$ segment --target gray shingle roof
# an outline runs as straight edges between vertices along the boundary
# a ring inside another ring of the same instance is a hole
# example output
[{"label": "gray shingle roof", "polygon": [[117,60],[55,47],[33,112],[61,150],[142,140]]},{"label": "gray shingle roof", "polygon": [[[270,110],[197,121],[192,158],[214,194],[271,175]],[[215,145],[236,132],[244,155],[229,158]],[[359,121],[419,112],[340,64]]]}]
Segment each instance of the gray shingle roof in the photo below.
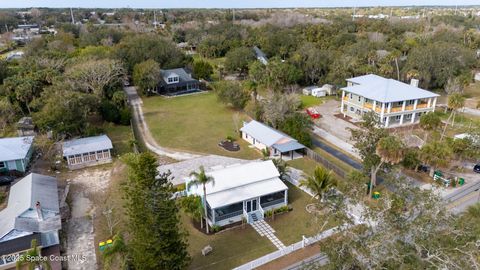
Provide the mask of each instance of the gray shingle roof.
[{"label": "gray shingle roof", "polygon": [[63,142],[63,155],[64,157],[72,155],[80,154],[85,153],[99,151],[101,150],[112,149],[113,147],[112,143],[108,136],[104,135],[89,137],[71,140]]},{"label": "gray shingle roof", "polygon": [[[61,222],[59,210],[59,202],[58,197],[57,182],[56,178],[38,174],[31,173],[20,180],[11,187],[7,207],[0,212],[0,242],[6,241],[36,232],[47,232],[61,229]],[[37,201],[40,202],[43,216],[43,220],[39,221],[35,205]]]},{"label": "gray shingle roof", "polygon": [[2,138],[0,140],[0,161],[6,161],[17,160],[26,158],[27,154],[30,149],[33,142],[34,136],[28,136],[24,137]]},{"label": "gray shingle roof", "polygon": [[179,78],[179,82],[193,81],[194,80],[189,73],[188,74],[184,68],[177,68],[175,69],[169,69],[163,70],[162,68],[161,72],[160,70],[162,78],[167,78],[171,75],[174,74],[178,76]]},{"label": "gray shingle roof", "polygon": [[366,98],[382,102],[396,102],[400,101],[436,97],[440,95],[396,80],[384,78],[380,76],[372,74],[365,75],[348,79],[346,80],[359,85],[350,86],[342,88],[342,90],[365,97]]}]

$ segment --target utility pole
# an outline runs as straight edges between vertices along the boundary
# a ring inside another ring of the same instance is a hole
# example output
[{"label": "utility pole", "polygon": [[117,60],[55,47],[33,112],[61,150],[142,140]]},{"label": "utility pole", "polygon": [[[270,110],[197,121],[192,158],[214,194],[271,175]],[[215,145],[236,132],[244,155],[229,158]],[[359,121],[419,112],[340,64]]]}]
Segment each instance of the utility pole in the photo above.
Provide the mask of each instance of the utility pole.
[{"label": "utility pole", "polygon": [[356,10],[355,6],[354,5],[353,10],[352,21],[354,21],[355,20]]},{"label": "utility pole", "polygon": [[233,21],[231,22],[235,22],[235,9],[232,9],[233,17]]},{"label": "utility pole", "polygon": [[75,21],[72,8],[70,8],[71,18],[72,24],[75,24]]}]

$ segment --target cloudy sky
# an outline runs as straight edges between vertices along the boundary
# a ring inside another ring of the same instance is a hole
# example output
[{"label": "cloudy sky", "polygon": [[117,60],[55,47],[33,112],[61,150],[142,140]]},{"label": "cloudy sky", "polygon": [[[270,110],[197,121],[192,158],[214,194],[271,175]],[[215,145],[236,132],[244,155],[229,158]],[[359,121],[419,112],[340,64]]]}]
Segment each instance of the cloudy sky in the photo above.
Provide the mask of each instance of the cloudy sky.
[{"label": "cloudy sky", "polygon": [[422,5],[480,5],[480,0],[460,0],[456,1],[448,0],[420,0],[415,1],[411,0],[333,0],[244,0],[240,1],[236,0],[143,0],[0,0],[0,8],[38,7],[60,7],[119,8],[123,7],[140,8],[246,8],[287,7],[336,7],[369,6],[399,6]]}]

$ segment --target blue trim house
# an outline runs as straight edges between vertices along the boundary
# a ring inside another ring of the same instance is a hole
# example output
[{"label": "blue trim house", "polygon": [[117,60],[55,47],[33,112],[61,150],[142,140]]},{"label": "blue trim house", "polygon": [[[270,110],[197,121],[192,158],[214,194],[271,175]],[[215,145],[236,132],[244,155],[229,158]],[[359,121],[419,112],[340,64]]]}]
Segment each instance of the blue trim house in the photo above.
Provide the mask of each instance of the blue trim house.
[{"label": "blue trim house", "polygon": [[33,142],[34,136],[23,137],[0,138],[0,172],[17,171],[22,172],[26,172],[28,166],[33,152]]}]

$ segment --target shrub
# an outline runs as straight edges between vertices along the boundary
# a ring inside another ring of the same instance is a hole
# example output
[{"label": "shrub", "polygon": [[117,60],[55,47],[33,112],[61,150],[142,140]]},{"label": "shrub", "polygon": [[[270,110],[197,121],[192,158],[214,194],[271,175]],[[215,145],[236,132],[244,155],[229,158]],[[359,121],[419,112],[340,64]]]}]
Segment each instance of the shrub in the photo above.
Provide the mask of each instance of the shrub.
[{"label": "shrub", "polygon": [[211,227],[211,231],[214,233],[219,232],[221,229],[221,227],[217,225],[212,225]]},{"label": "shrub", "polygon": [[226,138],[226,140],[230,142],[234,142],[235,140],[236,139],[232,136],[228,135]]},{"label": "shrub", "polygon": [[126,107],[120,110],[119,124],[127,126],[128,125],[130,125],[130,121],[132,116],[131,109],[128,107]]},{"label": "shrub", "polygon": [[274,213],[277,214],[287,212],[290,210],[288,206],[284,206],[280,207],[274,210]]}]

